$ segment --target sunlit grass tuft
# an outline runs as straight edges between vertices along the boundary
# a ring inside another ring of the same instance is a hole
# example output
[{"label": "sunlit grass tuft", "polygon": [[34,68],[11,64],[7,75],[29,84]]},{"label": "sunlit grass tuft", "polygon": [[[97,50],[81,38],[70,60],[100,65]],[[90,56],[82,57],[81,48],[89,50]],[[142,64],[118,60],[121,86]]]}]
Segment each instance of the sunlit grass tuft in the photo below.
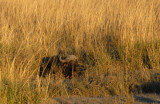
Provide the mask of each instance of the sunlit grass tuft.
[{"label": "sunlit grass tuft", "polygon": [[[3,104],[8,103],[40,103],[40,100],[46,100],[50,97],[67,96],[67,97],[74,96],[98,96],[117,95],[134,93],[134,86],[139,85],[145,82],[159,81],[159,75],[157,74],[160,70],[160,36],[159,38],[160,30],[160,2],[157,0],[120,0],[122,1],[115,0],[111,1],[99,0],[59,0],[61,1],[53,0],[0,0],[0,100]],[[59,50],[63,51],[65,55],[74,54],[79,57],[79,62],[86,67],[86,74],[80,79],[73,78],[72,80],[67,80],[62,77],[57,77],[57,80],[53,80],[50,76],[44,79],[38,77],[40,63],[43,56],[52,56],[57,54]]]}]

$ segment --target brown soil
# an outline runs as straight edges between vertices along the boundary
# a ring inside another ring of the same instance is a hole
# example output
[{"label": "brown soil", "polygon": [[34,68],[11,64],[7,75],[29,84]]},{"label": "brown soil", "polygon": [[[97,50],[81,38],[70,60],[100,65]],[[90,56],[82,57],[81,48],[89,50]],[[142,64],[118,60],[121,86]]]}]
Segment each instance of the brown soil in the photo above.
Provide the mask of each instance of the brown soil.
[{"label": "brown soil", "polygon": [[152,104],[152,103],[156,104],[160,104],[160,94],[140,94],[142,95],[137,95],[131,96],[133,95],[125,96],[114,96],[98,97],[63,97],[49,98],[45,100],[42,101],[42,104]]}]

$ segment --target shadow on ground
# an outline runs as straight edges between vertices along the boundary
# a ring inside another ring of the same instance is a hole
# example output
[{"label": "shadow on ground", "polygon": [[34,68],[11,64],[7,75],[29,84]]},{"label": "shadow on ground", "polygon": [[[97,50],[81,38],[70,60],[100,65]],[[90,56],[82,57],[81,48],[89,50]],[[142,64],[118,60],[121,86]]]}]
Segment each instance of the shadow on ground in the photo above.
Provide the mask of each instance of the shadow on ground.
[{"label": "shadow on ground", "polygon": [[160,94],[160,82],[148,82],[150,83],[145,83],[141,85],[137,86],[135,86],[135,88],[138,92],[139,93],[153,93]]},{"label": "shadow on ground", "polygon": [[136,95],[135,94],[134,99],[136,102],[147,103],[158,103],[159,104],[160,102],[160,101],[155,99],[144,96]]}]

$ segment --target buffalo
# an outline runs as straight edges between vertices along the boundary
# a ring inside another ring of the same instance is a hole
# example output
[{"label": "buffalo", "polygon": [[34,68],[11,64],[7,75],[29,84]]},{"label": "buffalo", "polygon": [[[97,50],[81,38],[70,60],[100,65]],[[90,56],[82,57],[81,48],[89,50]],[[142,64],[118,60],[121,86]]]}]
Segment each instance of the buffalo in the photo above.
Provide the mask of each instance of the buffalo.
[{"label": "buffalo", "polygon": [[61,75],[64,75],[65,78],[67,78],[71,79],[74,74],[74,76],[78,76],[78,77],[84,74],[85,70],[86,70],[84,66],[79,64],[78,61],[78,57],[74,55],[69,55],[66,57],[61,57],[61,55],[57,55],[55,56],[47,57],[43,57],[42,60],[40,67],[40,71],[39,76],[42,77],[40,76],[44,77],[48,74],[55,74],[59,72],[63,74]]}]

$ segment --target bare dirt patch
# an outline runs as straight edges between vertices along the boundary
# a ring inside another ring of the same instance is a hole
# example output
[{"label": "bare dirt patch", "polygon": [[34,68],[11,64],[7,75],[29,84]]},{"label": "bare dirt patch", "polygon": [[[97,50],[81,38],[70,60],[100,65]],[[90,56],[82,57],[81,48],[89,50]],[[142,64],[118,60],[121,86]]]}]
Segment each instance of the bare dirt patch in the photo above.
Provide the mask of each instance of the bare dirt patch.
[{"label": "bare dirt patch", "polygon": [[121,96],[114,96],[98,97],[61,97],[49,98],[45,100],[43,100],[41,104],[127,104],[129,103],[134,104],[132,103],[139,104],[146,104],[150,103],[149,104],[153,103],[156,104],[160,104],[160,94],[140,94],[138,95]]}]

